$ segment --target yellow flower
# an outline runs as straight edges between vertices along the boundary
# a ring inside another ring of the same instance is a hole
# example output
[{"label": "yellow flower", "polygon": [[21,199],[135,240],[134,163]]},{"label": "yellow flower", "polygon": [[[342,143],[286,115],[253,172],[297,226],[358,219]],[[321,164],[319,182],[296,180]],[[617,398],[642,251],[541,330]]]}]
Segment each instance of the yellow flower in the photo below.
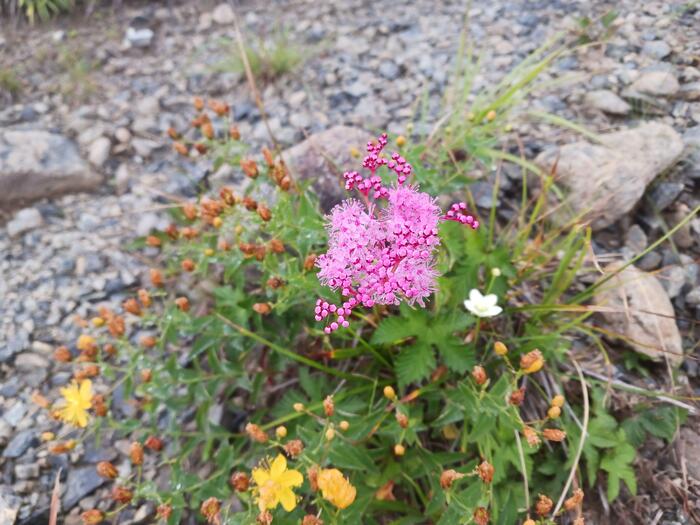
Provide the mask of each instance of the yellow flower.
[{"label": "yellow flower", "polygon": [[344,509],[354,502],[356,495],[356,489],[342,474],[338,469],[324,469],[319,472],[317,480],[318,486],[322,492],[323,497],[340,509]]},{"label": "yellow flower", "polygon": [[279,454],[272,462],[269,466],[263,465],[252,470],[252,476],[257,488],[258,495],[257,502],[261,512],[267,509],[275,509],[279,502],[287,512],[292,511],[296,505],[296,496],[291,488],[301,486],[303,482],[303,476],[298,470],[287,470],[287,463],[286,459],[283,455]]},{"label": "yellow flower", "polygon": [[75,380],[67,387],[61,389],[60,391],[65,401],[65,405],[59,409],[59,416],[64,422],[72,424],[79,427],[86,427],[88,418],[87,409],[91,408],[92,404],[92,397],[91,380],[85,379],[78,384]]}]

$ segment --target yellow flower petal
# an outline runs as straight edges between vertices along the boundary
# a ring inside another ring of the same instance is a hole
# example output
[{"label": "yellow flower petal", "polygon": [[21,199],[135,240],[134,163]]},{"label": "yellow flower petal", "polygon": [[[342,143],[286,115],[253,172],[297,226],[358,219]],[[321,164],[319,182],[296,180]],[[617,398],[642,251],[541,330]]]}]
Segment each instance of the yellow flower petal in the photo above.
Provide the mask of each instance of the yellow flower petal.
[{"label": "yellow flower petal", "polygon": [[270,477],[276,480],[282,475],[287,468],[287,462],[285,457],[281,453],[272,461],[270,468]]},{"label": "yellow flower petal", "polygon": [[277,494],[282,505],[285,511],[289,512],[293,510],[296,506],[296,498],[293,492],[290,488],[284,488],[279,490]]},{"label": "yellow flower petal", "polygon": [[289,470],[284,472],[279,476],[277,481],[282,485],[286,487],[295,487],[303,485],[303,476],[299,471],[295,470]]},{"label": "yellow flower petal", "polygon": [[269,480],[270,478],[269,472],[264,469],[260,468],[256,468],[252,470],[252,476],[254,481],[258,486],[262,486],[265,482]]}]

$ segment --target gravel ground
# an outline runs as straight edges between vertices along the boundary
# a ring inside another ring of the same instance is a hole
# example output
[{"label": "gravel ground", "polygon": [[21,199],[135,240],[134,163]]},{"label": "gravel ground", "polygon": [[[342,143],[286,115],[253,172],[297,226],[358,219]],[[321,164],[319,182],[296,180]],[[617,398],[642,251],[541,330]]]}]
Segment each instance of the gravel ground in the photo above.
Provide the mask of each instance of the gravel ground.
[{"label": "gravel ground", "polygon": [[[156,4],[132,5],[113,15],[94,15],[90,21],[65,19],[30,30],[0,33],[0,62],[16,70],[25,87],[13,103],[0,89],[0,157],[3,130],[50,131],[67,144],[60,159],[82,174],[86,165],[97,191],[64,196],[47,195],[20,212],[5,206],[6,227],[0,227],[0,521],[16,512],[18,524],[43,523],[56,470],[63,467],[65,523],[76,523],[79,509],[91,508],[101,495],[93,464],[104,456],[115,457],[119,442],[102,452],[81,446],[68,456],[49,456],[37,437],[56,426],[31,399],[36,390],[48,396],[71,378],[68,370],[50,359],[55,346],[77,339],[76,315],[87,317],[103,304],[115,307],[138,286],[146,270],[145,254],[127,250],[128,242],[168,223],[160,208],[169,196],[194,196],[202,179],[227,176],[175,157],[169,150],[165,129],[186,129],[191,95],[218,96],[230,103],[242,135],[257,146],[267,142],[267,132],[240,72],[222,71],[220,65],[235,56],[230,40],[234,35],[230,8],[206,2],[181,2],[167,8]],[[473,3],[468,12],[468,31],[484,63],[475,85],[488,86],[553,35],[578,27],[584,15],[595,21],[612,7],[619,13],[607,45],[586,48],[560,58],[547,75],[552,78],[573,77],[568,84],[533,96],[529,107],[556,113],[601,133],[634,126],[648,118],[672,127],[686,146],[684,160],[654,179],[640,202],[595,235],[595,249],[600,258],[637,254],[700,203],[700,158],[689,149],[700,146],[700,12],[680,2],[619,1],[499,0]],[[273,132],[282,145],[292,145],[317,132],[339,124],[403,133],[408,123],[425,112],[429,122],[436,119],[465,24],[463,3],[419,0],[400,7],[389,1],[336,0],[325,2],[279,2],[264,8],[247,1],[238,9],[245,34],[269,35],[273,26],[286,28],[290,39],[302,47],[305,61],[290,73],[261,87]],[[700,223],[697,219],[675,237],[676,248],[656,248],[637,265],[644,271],[655,271],[674,309],[685,352],[679,384],[698,394],[697,344],[700,314],[700,281],[698,274]],[[653,484],[641,483],[640,495],[630,503],[630,517],[639,509],[644,523],[692,523],[672,498],[651,498]],[[520,127],[529,157],[551,146],[573,141],[574,133],[540,123]],[[153,510],[144,505],[121,523],[147,523]],[[662,475],[672,484],[681,479],[676,461],[667,462]],[[474,186],[475,196],[492,194],[488,176]],[[689,478],[700,479],[697,456],[687,457]],[[148,29],[140,40],[125,41],[129,26]],[[700,437],[691,430],[683,442],[698,448]],[[505,198],[517,190],[515,178],[503,188]],[[603,29],[596,21],[587,32],[595,39]],[[69,158],[68,151],[76,144],[81,155]]]}]

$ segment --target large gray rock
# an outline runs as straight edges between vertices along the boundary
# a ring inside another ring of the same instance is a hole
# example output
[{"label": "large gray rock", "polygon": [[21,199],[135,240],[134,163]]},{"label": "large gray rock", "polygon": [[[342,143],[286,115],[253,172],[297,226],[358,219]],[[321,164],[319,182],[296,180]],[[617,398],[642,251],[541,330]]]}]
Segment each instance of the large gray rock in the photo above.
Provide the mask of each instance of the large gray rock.
[{"label": "large gray rock", "polygon": [[612,91],[602,89],[604,90],[595,90],[587,93],[584,101],[587,106],[594,108],[609,114],[625,116],[630,112],[631,108],[630,104],[629,104]]},{"label": "large gray rock", "polygon": [[296,181],[310,180],[317,193],[324,211],[328,211],[335,205],[348,196],[344,186],[343,172],[354,170],[360,171],[361,166],[361,158],[352,158],[351,151],[355,148],[364,153],[367,142],[372,139],[371,134],[359,128],[344,126],[336,126],[312,135],[302,142],[284,151],[282,156]]},{"label": "large gray rock", "polygon": [[29,202],[48,197],[53,197],[61,194],[93,190],[101,184],[101,177],[92,171],[88,165],[80,156],[74,143],[62,135],[40,130],[0,129],[0,209],[16,209]]},{"label": "large gray rock", "polygon": [[[656,361],[663,361],[667,358],[670,364],[675,367],[680,365],[683,359],[681,336],[675,321],[674,309],[664,288],[656,277],[633,266],[628,266],[604,284],[594,298],[594,303],[601,308],[604,328],[618,336],[636,351],[647,356]],[[618,262],[605,267],[606,273],[613,273],[621,268],[622,263]]]},{"label": "large gray rock", "polygon": [[672,72],[668,71],[648,71],[642,73],[629,87],[627,91],[633,93],[641,93],[654,96],[672,96],[676,94],[680,87],[678,81]]},{"label": "large gray rock", "polygon": [[562,222],[574,215],[590,220],[593,229],[600,229],[611,225],[635,206],[644,193],[646,187],[655,177],[674,164],[682,153],[684,144],[680,136],[669,126],[661,123],[649,122],[632,129],[600,135],[600,145],[582,141],[545,150],[534,161],[548,173],[556,166],[557,181],[569,190],[566,206],[555,218]]}]

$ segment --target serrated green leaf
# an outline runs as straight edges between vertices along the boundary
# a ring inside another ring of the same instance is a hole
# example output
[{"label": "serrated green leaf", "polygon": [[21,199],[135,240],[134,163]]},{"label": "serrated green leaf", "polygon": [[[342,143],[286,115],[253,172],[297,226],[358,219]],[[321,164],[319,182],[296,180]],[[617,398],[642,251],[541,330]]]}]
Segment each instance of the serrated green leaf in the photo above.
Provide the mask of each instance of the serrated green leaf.
[{"label": "serrated green leaf", "polygon": [[416,344],[404,347],[400,351],[394,362],[395,370],[398,380],[399,386],[402,387],[410,383],[427,377],[435,367],[436,363],[434,354],[431,346],[421,342],[416,343]]}]

